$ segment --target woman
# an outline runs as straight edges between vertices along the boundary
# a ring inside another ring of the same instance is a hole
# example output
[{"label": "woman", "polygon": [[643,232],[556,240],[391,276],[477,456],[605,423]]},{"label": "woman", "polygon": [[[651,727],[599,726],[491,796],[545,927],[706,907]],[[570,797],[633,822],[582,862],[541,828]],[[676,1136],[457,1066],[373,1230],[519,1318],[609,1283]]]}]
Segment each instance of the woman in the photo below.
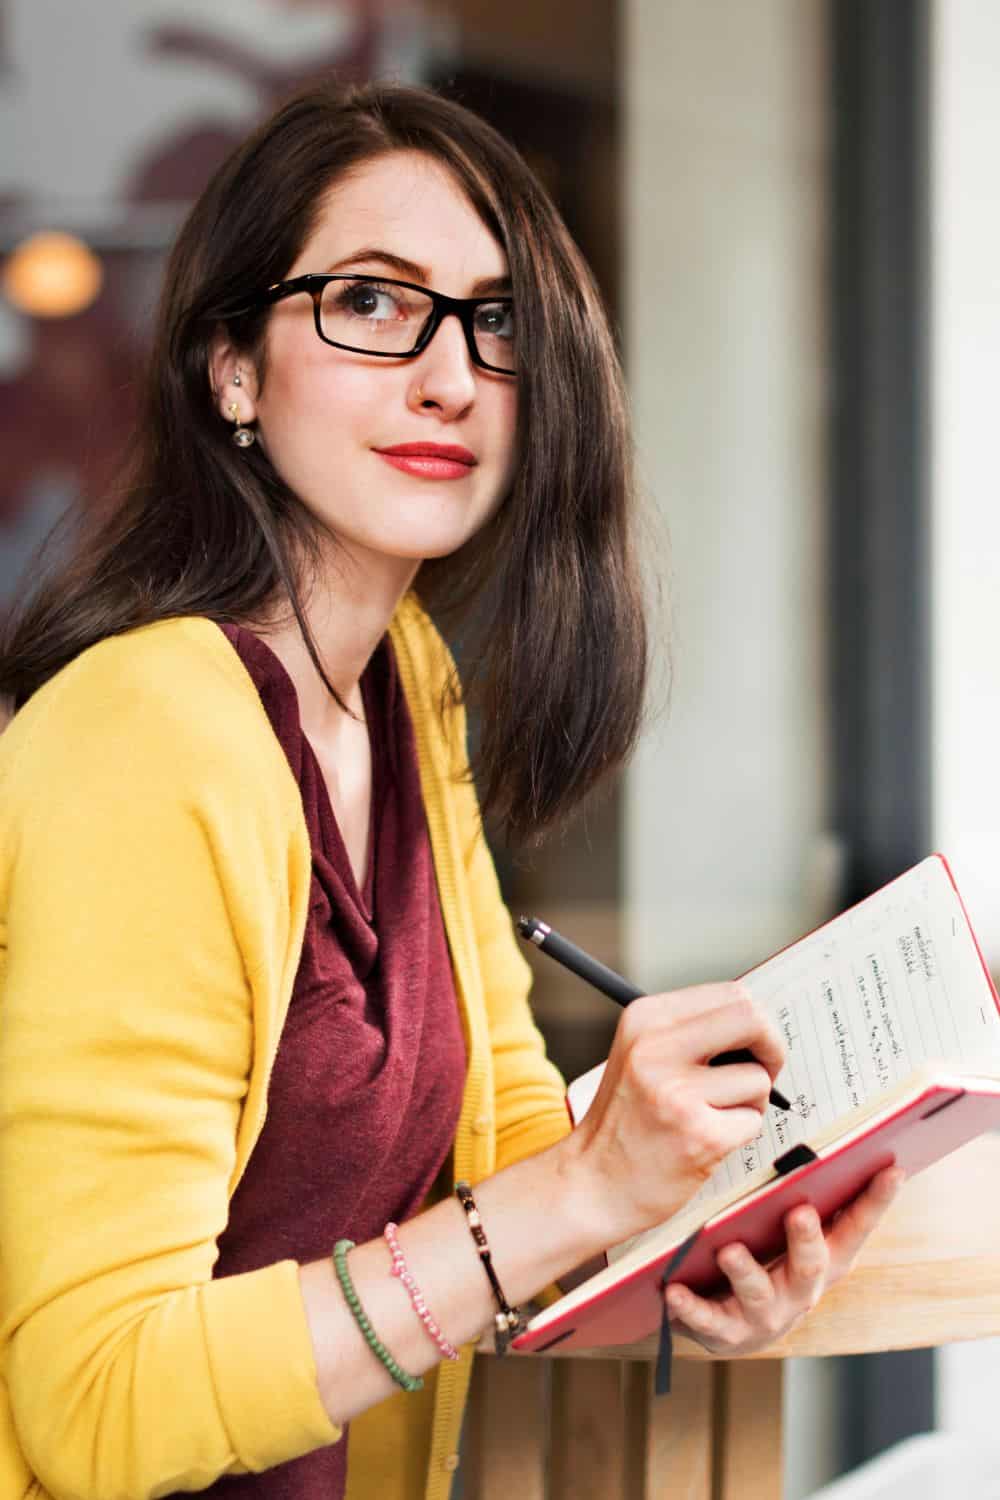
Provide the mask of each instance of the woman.
[{"label": "woman", "polygon": [[[11,1497],[141,1497],[197,1490],[234,1497],[444,1496],[450,1487],[474,1342],[492,1324],[505,1342],[509,1311],[614,1244],[674,1213],[726,1152],[753,1137],[783,1055],[779,1037],[736,984],[712,984],[640,1001],[622,1015],[602,1089],[580,1129],[568,1135],[561,1083],[529,1018],[526,973],[500,900],[465,762],[464,698],[482,714],[476,774],[486,804],[515,835],[533,834],[563,816],[629,753],[639,721],[646,653],[633,547],[627,425],[612,341],[588,273],[547,198],[516,155],[482,121],[426,92],[381,84],[354,92],[325,87],[295,97],[220,169],[182,231],[168,270],[136,474],[7,627],[0,678],[17,711],[1,742],[5,948],[0,1026],[0,1229],[5,1387],[0,1394],[0,1474]],[[671,1289],[674,1324],[712,1348],[745,1351],[782,1334],[848,1264],[896,1186],[884,1173],[825,1236],[810,1208],[788,1217],[788,1256],[768,1272],[736,1245],[719,1258],[732,1290],[714,1302]],[[475,603],[463,696],[425,605],[467,621]],[[709,1055],[744,1045],[760,1062],[709,1070]]]}]

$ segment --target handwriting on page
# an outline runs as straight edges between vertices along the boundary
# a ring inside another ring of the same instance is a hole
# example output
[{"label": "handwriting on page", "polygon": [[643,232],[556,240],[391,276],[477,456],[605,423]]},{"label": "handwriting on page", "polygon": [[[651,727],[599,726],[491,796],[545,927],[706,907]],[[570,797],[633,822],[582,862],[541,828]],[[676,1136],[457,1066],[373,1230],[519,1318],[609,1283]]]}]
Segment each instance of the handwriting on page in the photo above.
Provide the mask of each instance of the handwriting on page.
[{"label": "handwriting on page", "polygon": [[[686,1208],[741,1186],[746,1178],[795,1145],[809,1141],[834,1122],[878,1098],[926,1060],[993,1070],[1000,1066],[1000,1014],[972,933],[944,862],[933,856],[839,917],[743,976],[746,985],[779,1025],[788,1057],[777,1084],[792,1103],[788,1112],[767,1108],[759,1136],[727,1158]],[[612,1261],[627,1250],[632,1241],[608,1252]]]},{"label": "handwriting on page", "polygon": [[919,881],[899,881],[826,928],[790,948],[745,977],[751,991],[776,1020],[787,1048],[787,1061],[777,1083],[793,1104],[788,1114],[768,1109],[759,1136],[724,1161],[699,1197],[724,1191],[847,1113],[874,1100],[924,1062],[932,1059],[975,1065],[990,1057],[1000,1060],[1000,1022],[994,1005],[982,1006],[983,977],[965,919],[955,920],[956,896],[938,861],[928,861]]}]

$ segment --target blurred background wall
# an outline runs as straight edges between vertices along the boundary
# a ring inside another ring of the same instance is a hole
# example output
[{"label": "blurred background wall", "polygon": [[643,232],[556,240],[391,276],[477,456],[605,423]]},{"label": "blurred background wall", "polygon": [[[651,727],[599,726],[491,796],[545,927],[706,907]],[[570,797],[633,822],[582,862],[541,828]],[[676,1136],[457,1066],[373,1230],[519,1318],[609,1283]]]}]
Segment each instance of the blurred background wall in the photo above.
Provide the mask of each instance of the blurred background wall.
[{"label": "blurred background wall", "polygon": [[[621,336],[633,399],[653,561],[666,586],[658,637],[659,701],[671,706],[653,719],[632,770],[571,829],[538,853],[497,851],[506,892],[651,988],[735,974],[936,846],[949,853],[991,966],[1000,970],[1000,818],[994,772],[1000,716],[993,617],[1000,563],[993,406],[1000,341],[1000,215],[993,180],[1000,153],[1000,11],[985,0],[369,0],[0,0],[0,602],[16,591],[32,549],[70,499],[105,493],[127,443],[163,258],[189,204],[226,153],[291,86],[323,72],[432,82],[479,110],[512,138],[544,178],[595,269]],[[987,1427],[1000,1350],[983,1344],[875,1369],[864,1362],[798,1362],[789,1373],[788,1500],[906,1432],[933,1424]],[[575,1073],[604,1055],[617,1015],[544,962],[536,965],[538,1014],[558,1062]]]},{"label": "blurred background wall", "polygon": [[[652,728],[625,783],[622,847],[626,969],[654,989],[738,973],[829,915],[839,897],[841,863],[831,826],[826,522],[830,392],[829,318],[832,42],[826,0],[630,1],[624,69],[627,153],[625,232],[626,346],[644,484],[669,529],[670,612],[674,655],[670,711]],[[796,1498],[838,1470],[841,1410],[839,1366],[819,1360],[795,1362],[786,1385],[788,1448],[786,1493]]]},{"label": "blurred background wall", "polygon": [[[932,770],[934,839],[954,858],[994,974],[1000,971],[1000,817],[997,769],[1000,734],[1000,658],[995,610],[1000,591],[1000,471],[995,442],[1000,340],[1000,196],[995,189],[1000,151],[1000,8],[986,0],[941,1],[933,11],[931,61],[932,138],[931,143],[933,393],[932,512],[933,687]],[[1000,1380],[1000,1341],[948,1346],[937,1355],[937,1423],[947,1431],[982,1435],[996,1431],[995,1391]]]}]

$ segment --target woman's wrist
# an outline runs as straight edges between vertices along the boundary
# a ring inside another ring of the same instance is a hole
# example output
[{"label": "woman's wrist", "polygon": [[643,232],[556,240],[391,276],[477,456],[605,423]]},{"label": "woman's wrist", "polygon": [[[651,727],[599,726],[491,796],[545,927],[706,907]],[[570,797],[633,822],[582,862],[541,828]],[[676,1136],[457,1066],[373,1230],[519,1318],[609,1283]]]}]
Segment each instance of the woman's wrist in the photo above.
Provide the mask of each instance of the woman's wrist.
[{"label": "woman's wrist", "polygon": [[588,1163],[572,1134],[537,1155],[526,1159],[482,1182],[475,1190],[493,1254],[509,1299],[517,1304],[527,1300],[604,1251],[613,1240]]},{"label": "woman's wrist", "polygon": [[628,1237],[628,1230],[619,1226],[616,1220],[614,1194],[609,1196],[605,1179],[595,1169],[591,1154],[587,1152],[584,1131],[576,1130],[549,1149],[553,1158],[552,1201],[557,1203],[571,1239],[580,1252],[571,1269],[575,1269],[603,1255],[608,1247]]},{"label": "woman's wrist", "polygon": [[[575,1153],[562,1142],[475,1185],[474,1191],[493,1262],[507,1300],[517,1308],[603,1249],[605,1240],[588,1199],[588,1188]],[[497,1304],[459,1200],[453,1196],[397,1227],[398,1242],[410,1272],[445,1341],[457,1347],[474,1342],[493,1325]],[[392,1393],[396,1386],[364,1337],[338,1284],[331,1258],[299,1268],[304,1306],[314,1349],[320,1394],[332,1422],[343,1423]],[[392,1253],[381,1235],[349,1252],[352,1286],[378,1339],[404,1371],[418,1377],[439,1361],[442,1354],[419,1317],[406,1288],[392,1272]]]}]

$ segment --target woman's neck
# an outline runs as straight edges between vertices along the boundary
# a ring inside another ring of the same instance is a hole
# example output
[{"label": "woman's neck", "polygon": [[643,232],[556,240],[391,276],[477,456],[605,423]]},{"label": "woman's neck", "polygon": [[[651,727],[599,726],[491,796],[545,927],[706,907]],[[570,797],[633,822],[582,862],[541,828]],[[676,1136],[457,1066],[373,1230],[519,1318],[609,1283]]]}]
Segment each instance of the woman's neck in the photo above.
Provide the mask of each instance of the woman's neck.
[{"label": "woman's neck", "polygon": [[[360,677],[386,631],[397,606],[415,576],[419,563],[408,559],[378,559],[380,567],[369,567],[339,550],[335,560],[310,590],[303,590],[302,607],[327,677],[344,704],[355,713],[362,712]],[[264,622],[247,624],[277,655],[296,688],[302,729],[313,742],[336,740],[345,715],[331,695],[312,661],[298,623],[286,602]]]}]

